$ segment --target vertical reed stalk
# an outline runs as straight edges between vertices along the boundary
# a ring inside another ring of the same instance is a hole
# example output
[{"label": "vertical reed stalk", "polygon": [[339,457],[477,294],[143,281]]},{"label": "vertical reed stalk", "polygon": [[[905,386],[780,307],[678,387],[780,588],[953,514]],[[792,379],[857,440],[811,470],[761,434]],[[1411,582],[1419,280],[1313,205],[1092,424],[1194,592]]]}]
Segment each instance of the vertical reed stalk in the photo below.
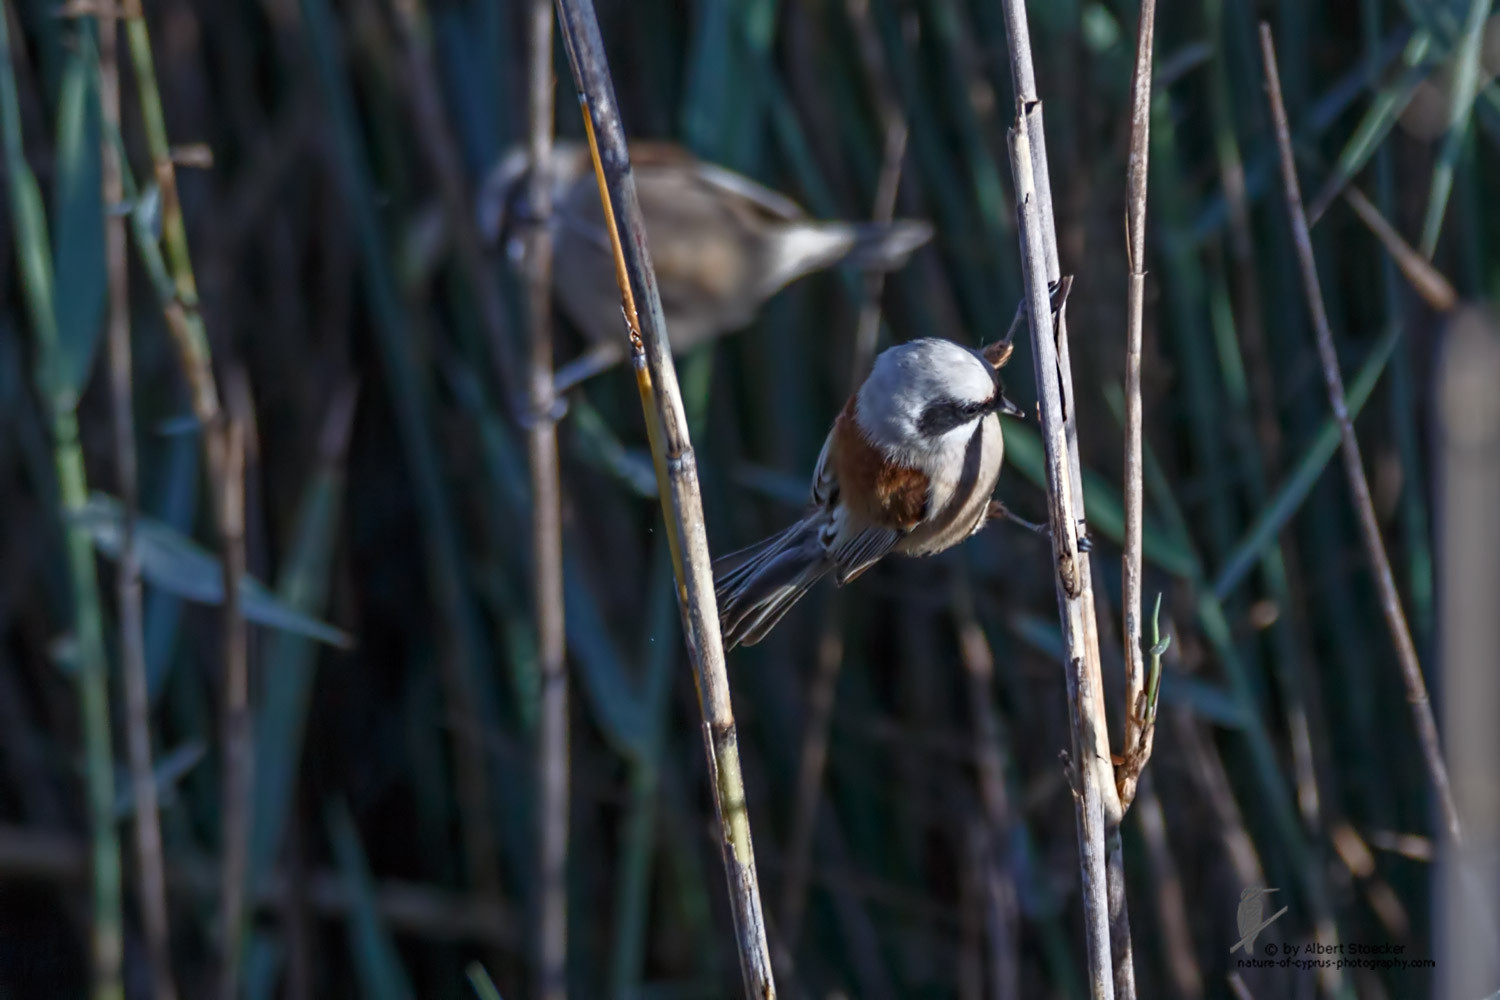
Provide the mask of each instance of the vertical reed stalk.
[{"label": "vertical reed stalk", "polygon": [[154,177],[160,193],[163,241],[174,294],[163,303],[168,324],[191,395],[194,413],[200,427],[223,566],[224,733],[223,844],[221,899],[222,966],[220,972],[220,993],[227,998],[235,995],[239,964],[240,933],[243,925],[244,875],[248,837],[249,771],[252,755],[248,703],[248,671],[245,624],[237,593],[244,568],[243,434],[245,414],[238,414],[226,425],[213,372],[207,336],[199,305],[198,294],[151,46],[149,29],[140,5],[126,5],[126,27]]},{"label": "vertical reed stalk", "polygon": [[[153,770],[150,708],[145,659],[142,588],[135,536],[139,478],[133,414],[133,387],[130,326],[127,218],[117,210],[106,212],[106,256],[109,294],[108,346],[118,490],[123,510],[122,536],[116,582],[130,780],[133,795],[138,881],[137,891],[149,962],[153,996],[158,1000],[175,1000],[157,793]],[[120,105],[118,47],[119,24],[115,7],[106,3],[97,14],[100,100],[104,134],[101,138],[103,204],[110,210],[124,203],[123,152],[109,137],[120,130]]]},{"label": "vertical reed stalk", "polygon": [[597,21],[590,0],[557,0],[563,34],[580,99],[611,242],[635,370],[657,470],[686,641],[700,702],[706,751],[719,826],[745,995],[770,1000],[776,995],[757,878],[754,852],[723,650],[696,463],[670,349],[625,140]]},{"label": "vertical reed stalk", "polygon": [[154,177],[160,193],[162,238],[166,251],[166,260],[173,283],[174,297],[164,302],[168,329],[173,338],[191,395],[193,411],[201,428],[211,488],[217,490],[222,482],[222,448],[219,394],[212,370],[208,341],[199,306],[197,289],[177,187],[176,177],[154,65],[149,30],[140,4],[125,4],[126,27]]},{"label": "vertical reed stalk", "polygon": [[222,839],[220,916],[222,940],[220,996],[225,1000],[238,998],[250,825],[253,730],[249,697],[247,626],[240,604],[240,582],[246,567],[245,530],[245,446],[249,407],[239,405],[241,397],[248,399],[248,393],[231,392],[228,417],[221,431],[223,468],[217,496],[224,585],[222,741],[224,746],[221,809]]},{"label": "vertical reed stalk", "polygon": [[533,167],[529,179],[528,201],[534,220],[526,235],[530,346],[528,455],[532,481],[533,597],[541,681],[537,752],[539,897],[538,954],[539,998],[560,1000],[567,995],[566,970],[567,940],[566,874],[569,821],[569,745],[560,477],[554,407],[551,313],[552,246],[549,230],[551,191],[544,166],[550,158],[554,114],[553,15],[551,0],[530,0],[528,7],[528,154]]},{"label": "vertical reed stalk", "polygon": [[1126,186],[1128,278],[1125,383],[1126,432],[1124,466],[1125,532],[1122,581],[1123,595],[1122,607],[1126,673],[1124,762],[1115,776],[1122,812],[1133,800],[1140,775],[1152,752],[1155,727],[1148,721],[1153,707],[1147,704],[1145,664],[1141,638],[1144,486],[1141,363],[1146,268],[1145,245],[1155,0],[1142,0],[1131,104],[1131,137]]},{"label": "vertical reed stalk", "polygon": [[[1003,0],[1003,10],[1018,113],[1009,137],[1020,227],[1022,267],[1039,400],[1056,588],[1066,656],[1065,667],[1073,745],[1072,760],[1090,988],[1094,1000],[1135,995],[1119,836],[1120,808],[1109,747],[1090,565],[1077,546],[1084,532],[1081,465],[1078,449],[1065,319],[1066,286],[1058,262],[1041,106],[1036,87],[1024,0]],[[1049,285],[1064,298],[1054,316]]]},{"label": "vertical reed stalk", "polygon": [[51,251],[40,191],[25,156],[6,11],[0,7],[0,117],[10,210],[22,287],[36,344],[33,376],[37,396],[44,408],[52,435],[52,456],[57,477],[72,603],[71,627],[77,668],[76,681],[84,746],[85,799],[90,835],[91,902],[90,975],[93,1000],[123,1000],[121,973],[123,942],[121,911],[121,866],[114,814],[114,770],[110,728],[108,683],[93,543],[88,531],[75,518],[87,502],[87,486],[76,411],[77,393],[63,380],[63,361],[55,310]]},{"label": "vertical reed stalk", "polygon": [[1423,674],[1398,593],[1380,531],[1346,399],[1342,377],[1319,282],[1311,239],[1301,194],[1270,29],[1265,23],[1261,24],[1260,39],[1272,115],[1276,131],[1287,210],[1330,403],[1339,431],[1345,472],[1387,625],[1393,637],[1426,766],[1446,829],[1455,842],[1462,840],[1462,831]]},{"label": "vertical reed stalk", "polygon": [[1493,721],[1494,706],[1500,698],[1500,679],[1493,668],[1500,659],[1500,620],[1494,615],[1494,595],[1500,587],[1500,537],[1491,529],[1495,510],[1500,504],[1500,409],[1493,389],[1500,376],[1500,329],[1491,313],[1468,307],[1451,318],[1434,377],[1439,427],[1437,437],[1439,564],[1442,574],[1440,632],[1445,679],[1443,697],[1455,786],[1465,803],[1467,844],[1446,846],[1439,854],[1438,895],[1442,909],[1442,958],[1435,996],[1450,998],[1486,995],[1500,976],[1500,961],[1494,949],[1494,905],[1500,901],[1500,880],[1489,862],[1500,848],[1500,802],[1494,794],[1494,762],[1500,755],[1500,738]]},{"label": "vertical reed stalk", "polygon": [[983,820],[979,825],[978,892],[983,901],[986,953],[991,997],[999,1000],[1020,995],[1020,910],[1014,878],[1001,859],[1013,837],[1014,818],[1005,779],[1001,727],[994,701],[995,656],[976,616],[971,592],[965,583],[958,598],[958,645],[968,683],[974,759]]}]

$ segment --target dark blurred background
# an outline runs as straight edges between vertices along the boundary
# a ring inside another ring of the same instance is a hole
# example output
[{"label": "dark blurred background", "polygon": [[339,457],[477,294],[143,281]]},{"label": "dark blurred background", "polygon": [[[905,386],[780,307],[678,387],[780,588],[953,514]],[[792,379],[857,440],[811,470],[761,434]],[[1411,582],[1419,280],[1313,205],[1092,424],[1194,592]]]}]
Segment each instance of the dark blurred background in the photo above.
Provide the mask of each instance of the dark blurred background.
[{"label": "dark blurred background", "polygon": [[[504,292],[503,324],[484,317],[471,249],[452,239],[439,195],[447,151],[469,193],[525,128],[523,4],[473,0],[153,0],[144,10],[214,372],[247,421],[247,569],[267,585],[249,643],[255,746],[245,996],[467,997],[476,959],[507,998],[529,995],[535,702],[526,452],[495,358],[524,356],[523,291],[501,247],[485,247],[480,267]],[[1162,0],[1156,44],[1145,353],[1147,593],[1170,637],[1155,756],[1123,834],[1141,996],[1226,997],[1240,890],[1277,886],[1271,941],[1307,943],[1318,930],[1442,963],[1433,898],[1433,799],[1344,477],[1282,202],[1254,29],[1270,20],[1309,200],[1343,163],[1355,186],[1472,308],[1499,293],[1500,26],[1471,0]],[[1074,808],[1058,752],[1070,744],[1047,540],[1002,523],[940,559],[887,561],[842,592],[821,587],[764,644],[729,657],[761,884],[785,996],[870,997],[1085,996]],[[76,408],[87,490],[118,493],[103,343],[105,264],[94,28],[56,0],[4,0],[12,80],[0,250],[0,997],[83,996],[88,986],[88,767],[117,774],[127,995],[145,995],[123,739],[110,500],[89,501],[113,707],[114,761],[86,755],[76,678],[81,608],[65,537],[54,412]],[[598,9],[628,135],[673,139],[830,217],[869,218],[881,169],[901,169],[897,214],[932,220],[937,237],[885,283],[880,346],[930,334],[976,345],[1004,334],[1021,293],[1006,133],[1014,108],[1000,7],[986,0],[601,1]],[[738,973],[702,747],[638,397],[625,368],[588,382],[561,426],[571,713],[570,984],[574,997],[719,998],[737,993]],[[122,125],[133,236],[129,256],[147,656],[176,979],[183,997],[208,996],[217,964],[223,638],[213,598],[216,538],[197,425],[148,253],[165,221],[146,137],[152,105],[122,44]],[[1119,618],[1125,302],[1124,171],[1137,6],[1130,0],[1051,0],[1030,5],[1064,272],[1076,276],[1068,311],[1114,746],[1123,703]],[[795,283],[750,328],[679,361],[715,552],[737,548],[790,521],[850,378],[862,281],[841,269]],[[1429,682],[1441,695],[1436,469],[1445,454],[1433,374],[1451,317],[1414,289],[1367,226],[1337,197],[1313,229],[1321,276],[1382,530]],[[1269,970],[1242,973],[1254,997],[1433,996],[1441,969]],[[1035,425],[1010,422],[999,496],[1025,517],[1046,519]],[[63,376],[46,375],[32,302],[49,269]],[[558,48],[558,135],[582,134],[570,78]],[[1029,411],[1035,397],[1028,346],[1020,344],[1007,389]],[[1492,553],[1494,526],[1478,516],[1459,543]],[[578,337],[561,328],[558,360],[575,355]]]}]

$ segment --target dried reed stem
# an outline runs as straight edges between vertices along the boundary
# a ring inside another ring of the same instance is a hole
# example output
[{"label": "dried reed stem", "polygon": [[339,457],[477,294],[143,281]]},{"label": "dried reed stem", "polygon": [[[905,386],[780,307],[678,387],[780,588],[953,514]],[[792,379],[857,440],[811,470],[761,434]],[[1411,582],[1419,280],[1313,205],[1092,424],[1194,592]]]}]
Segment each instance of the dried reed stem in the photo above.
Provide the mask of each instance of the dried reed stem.
[{"label": "dried reed stem", "polygon": [[221,906],[222,962],[220,972],[220,996],[225,1000],[235,1000],[240,995],[239,980],[243,932],[250,825],[253,730],[249,698],[247,630],[239,599],[240,581],[246,568],[244,482],[248,405],[239,405],[249,397],[247,392],[231,392],[228,419],[222,430],[222,475],[217,496],[224,588],[222,737],[224,748],[221,818],[222,825]]},{"label": "dried reed stem", "polygon": [[[108,345],[118,490],[123,510],[122,540],[116,581],[129,769],[133,796],[139,902],[149,964],[152,995],[158,1000],[175,1000],[158,803],[152,761],[150,705],[145,661],[142,588],[135,532],[138,497],[138,467],[133,414],[133,385],[130,328],[127,218],[117,210],[107,214],[106,251],[109,296]],[[97,15],[101,114],[106,133],[120,131],[120,105],[117,14],[112,5],[104,5]],[[111,209],[124,203],[122,150],[108,138],[101,138],[103,203]]]},{"label": "dried reed stem", "polygon": [[569,759],[568,692],[566,669],[561,494],[554,409],[551,303],[552,248],[548,225],[551,208],[550,186],[543,166],[550,157],[554,113],[553,16],[551,0],[531,0],[528,7],[529,155],[532,165],[527,199],[535,220],[526,235],[530,348],[528,453],[532,484],[533,596],[541,680],[537,751],[539,896],[537,996],[550,1000],[566,997],[566,872],[569,820]]},{"label": "dried reed stem", "polygon": [[1500,959],[1495,950],[1495,904],[1500,901],[1500,881],[1491,862],[1500,850],[1500,799],[1494,795],[1494,763],[1500,756],[1500,739],[1493,722],[1494,705],[1500,700],[1500,679],[1493,668],[1500,659],[1500,621],[1494,613],[1494,596],[1500,587],[1500,538],[1492,528],[1495,510],[1500,506],[1500,408],[1493,388],[1500,379],[1500,326],[1486,309],[1470,307],[1459,311],[1448,325],[1434,378],[1438,424],[1437,442],[1439,566],[1441,570],[1440,632],[1444,671],[1443,697],[1455,786],[1465,802],[1466,845],[1445,845],[1439,855],[1438,894],[1445,930],[1437,992],[1444,997],[1486,996],[1500,977]]},{"label": "dried reed stem", "polygon": [[1002,0],[1018,117],[1011,131],[1011,158],[1020,226],[1024,288],[1033,340],[1053,551],[1057,565],[1055,579],[1066,657],[1065,667],[1073,744],[1077,816],[1090,986],[1093,997],[1134,997],[1134,978],[1119,828],[1122,812],[1111,763],[1090,565],[1078,551],[1078,540],[1085,533],[1081,461],[1078,450],[1073,389],[1064,309],[1053,315],[1049,300],[1049,285],[1067,296],[1058,258],[1041,105],[1037,93],[1024,0]]},{"label": "dried reed stem", "polygon": [[[244,892],[244,874],[248,836],[249,772],[252,754],[248,706],[248,671],[245,624],[238,600],[238,584],[244,568],[243,485],[243,422],[238,429],[225,424],[201,311],[176,180],[176,170],[167,134],[148,28],[139,4],[124,7],[127,33],[155,180],[160,192],[163,245],[172,281],[170,289],[161,289],[166,323],[174,342],[200,429],[222,556],[225,601],[223,610],[224,692],[224,846],[221,894],[222,946],[221,995],[232,996],[237,982]],[[238,470],[230,467],[238,436]],[[238,527],[226,520],[238,512]]]},{"label": "dried reed stem", "polygon": [[1058,600],[1067,655],[1068,715],[1073,731],[1074,793],[1079,811],[1079,850],[1092,997],[1111,999],[1116,994],[1110,969],[1109,903],[1104,872],[1104,805],[1095,735],[1103,720],[1092,715],[1091,671],[1084,664],[1090,652],[1083,614],[1082,558],[1068,464],[1068,448],[1062,421],[1062,394],[1058,379],[1058,354],[1037,210],[1037,187],[1032,176],[1031,147],[1024,113],[1011,130],[1011,168],[1014,172],[1023,244],[1022,270],[1026,280],[1026,298],[1034,343],[1047,469],[1047,494]]},{"label": "dried reed stem", "polygon": [[1137,782],[1152,752],[1154,732],[1146,690],[1146,674],[1141,637],[1144,481],[1143,466],[1143,421],[1141,387],[1141,361],[1145,283],[1145,242],[1155,0],[1142,0],[1131,106],[1131,137],[1127,176],[1127,249],[1129,268],[1127,303],[1127,335],[1125,377],[1126,430],[1124,464],[1125,529],[1122,584],[1126,682],[1124,760],[1115,777],[1122,811],[1128,809],[1134,798]]},{"label": "dried reed stem", "polygon": [[1339,192],[1355,213],[1388,252],[1399,270],[1426,304],[1438,312],[1449,312],[1458,304],[1457,292],[1443,274],[1413,248],[1357,187],[1347,186]]},{"label": "dried reed stem", "polygon": [[582,108],[612,246],[633,362],[658,476],[688,654],[693,666],[702,720],[745,994],[763,1000],[772,1000],[776,994],[756,872],[756,867],[712,576],[697,469],[676,374],[668,345],[660,300],[614,92],[592,3],[587,0],[557,0],[562,30]]},{"label": "dried reed stem", "polygon": [[1260,31],[1265,73],[1279,150],[1289,219],[1331,407],[1339,427],[1345,470],[1387,624],[1395,645],[1422,750],[1446,828],[1454,841],[1462,841],[1462,831],[1422,670],[1400,600],[1380,531],[1347,403],[1337,355],[1323,301],[1307,219],[1302,201],[1270,28],[1262,22]]},{"label": "dried reed stem", "polygon": [[1020,995],[1020,905],[1013,876],[1000,858],[1008,856],[1014,821],[1005,780],[1001,727],[994,701],[995,655],[976,617],[971,594],[965,584],[956,602],[959,653],[967,676],[974,759],[983,818],[978,831],[980,862],[975,877],[979,880],[984,912],[986,966],[989,970],[989,995],[999,1000]]},{"label": "dried reed stem", "polygon": [[246,414],[237,414],[225,421],[213,372],[176,182],[176,169],[168,139],[146,21],[139,5],[126,6],[126,25],[155,179],[160,192],[163,242],[173,282],[172,297],[163,303],[167,321],[192,398],[193,409],[200,426],[220,544],[223,569],[224,743],[223,826],[220,995],[230,999],[237,995],[248,845],[249,799],[253,733],[249,715],[247,632],[237,593],[245,565],[244,534],[244,439]]}]

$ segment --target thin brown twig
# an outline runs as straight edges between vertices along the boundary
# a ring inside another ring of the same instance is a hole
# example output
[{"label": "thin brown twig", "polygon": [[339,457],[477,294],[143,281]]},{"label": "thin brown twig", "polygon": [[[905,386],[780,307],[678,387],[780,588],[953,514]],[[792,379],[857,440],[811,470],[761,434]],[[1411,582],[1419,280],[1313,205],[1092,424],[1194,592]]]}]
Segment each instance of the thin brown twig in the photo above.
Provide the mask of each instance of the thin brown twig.
[{"label": "thin brown twig", "polygon": [[[248,387],[231,379],[226,419],[221,429],[223,466],[218,492],[218,520],[221,535],[224,599],[223,624],[223,721],[224,771],[222,792],[221,931],[223,936],[220,996],[225,1000],[238,998],[251,809],[251,769],[253,765],[253,730],[249,697],[247,627],[240,605],[240,583],[245,571],[245,456],[248,421]],[[236,379],[244,379],[243,372],[232,372]]]},{"label": "thin brown twig", "polygon": [[1160,951],[1177,995],[1185,1000],[1195,1000],[1203,995],[1202,975],[1193,943],[1182,880],[1167,833],[1166,819],[1150,773],[1143,773],[1138,788],[1138,805],[1135,815],[1140,825],[1161,932]]},{"label": "thin brown twig", "polygon": [[776,992],[759,887],[735,721],[732,708],[695,456],[671,353],[622,124],[596,15],[590,0],[557,0],[562,32],[579,98],[613,255],[632,358],[658,478],[687,650],[696,682],[706,752],[719,829],[743,984],[746,994],[762,1000],[774,1000]]},{"label": "thin brown twig", "polygon": [[1019,906],[1014,878],[1000,859],[1006,855],[1006,846],[1012,834],[1012,809],[1005,779],[1001,728],[994,702],[994,653],[974,613],[972,596],[965,585],[957,600],[959,653],[968,679],[973,748],[983,818],[977,833],[981,861],[977,873],[983,902],[987,965],[989,969],[990,996],[999,1000],[1020,995]]},{"label": "thin brown twig", "polygon": [[1396,265],[1420,297],[1434,310],[1444,312],[1452,310],[1459,300],[1456,291],[1443,274],[1409,244],[1379,210],[1357,187],[1350,185],[1342,189],[1341,193],[1345,201],[1391,256]]},{"label": "thin brown twig", "polygon": [[1379,527],[1347,403],[1337,355],[1323,301],[1307,219],[1303,205],[1269,24],[1262,23],[1260,31],[1262,55],[1279,150],[1287,208],[1331,408],[1339,426],[1344,467],[1387,624],[1395,645],[1424,758],[1446,828],[1456,843],[1462,841],[1462,830],[1422,670],[1401,603]]},{"label": "thin brown twig", "polygon": [[1145,260],[1152,60],[1156,0],[1143,0],[1141,5],[1131,111],[1131,139],[1127,176],[1127,252],[1129,265],[1125,378],[1126,428],[1124,466],[1125,532],[1123,557],[1122,604],[1126,673],[1124,760],[1115,777],[1122,811],[1127,810],[1134,798],[1137,783],[1153,749],[1154,731],[1147,702],[1145,665],[1142,644],[1142,582],[1144,493],[1141,364],[1146,269]]},{"label": "thin brown twig", "polygon": [[[139,882],[137,892],[149,961],[152,995],[158,1000],[175,1000],[158,803],[152,761],[150,704],[146,673],[140,564],[135,539],[139,476],[134,424],[129,289],[127,219],[117,211],[107,216],[106,249],[109,296],[108,346],[118,488],[123,511],[122,541],[116,581],[124,690],[127,747],[134,804],[134,821]],[[118,132],[121,118],[118,53],[119,25],[114,9],[105,7],[98,16],[100,105],[106,132]],[[106,137],[101,143],[103,203],[112,208],[124,202],[123,167],[120,148]]]},{"label": "thin brown twig", "polygon": [[807,694],[807,714],[799,756],[791,832],[788,842],[779,909],[779,933],[785,948],[794,953],[799,939],[811,866],[811,860],[836,691],[844,653],[842,593],[828,594],[823,623],[820,628],[813,676]]},{"label": "thin brown twig", "polygon": [[[227,452],[237,433],[225,424],[201,311],[158,83],[148,27],[138,3],[123,8],[145,131],[161,202],[163,243],[172,278],[170,298],[164,292],[162,305],[199,425],[221,548],[225,596],[224,612],[224,704],[226,779],[224,784],[225,832],[221,894],[223,949],[220,990],[231,997],[237,984],[239,939],[242,925],[245,843],[249,833],[243,809],[232,802],[248,803],[250,739],[248,717],[243,720],[245,731],[237,741],[233,726],[241,724],[236,709],[240,690],[248,691],[244,620],[238,602],[238,584],[244,569],[243,520],[243,452],[239,457],[239,471],[232,470]],[[238,508],[240,525],[237,529],[224,519]],[[237,492],[231,485],[232,479],[242,482]]]},{"label": "thin brown twig", "polygon": [[533,595],[541,682],[537,750],[539,894],[537,996],[550,1000],[562,1000],[567,994],[566,878],[569,822],[569,755],[568,690],[566,668],[561,491],[556,430],[551,318],[552,243],[548,226],[552,198],[545,165],[550,157],[554,116],[553,13],[551,0],[531,0],[528,11],[529,156],[531,163],[528,197],[534,223],[525,234],[530,342],[528,455],[532,481]]}]

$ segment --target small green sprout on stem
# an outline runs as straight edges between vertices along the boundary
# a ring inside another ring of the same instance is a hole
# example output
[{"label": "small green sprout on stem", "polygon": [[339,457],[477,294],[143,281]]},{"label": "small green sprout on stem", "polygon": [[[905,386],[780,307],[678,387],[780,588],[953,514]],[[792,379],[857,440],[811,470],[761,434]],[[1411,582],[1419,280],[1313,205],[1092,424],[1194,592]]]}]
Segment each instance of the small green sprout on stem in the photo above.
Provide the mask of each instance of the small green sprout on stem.
[{"label": "small green sprout on stem", "polygon": [[1154,726],[1157,714],[1161,676],[1161,658],[1170,646],[1171,636],[1161,636],[1159,623],[1162,596],[1159,591],[1154,606],[1152,620],[1152,646],[1148,649],[1149,663],[1147,682],[1136,703],[1128,708],[1139,722],[1138,737],[1134,744],[1126,747],[1123,757],[1117,759],[1116,782],[1122,805],[1126,809],[1133,800],[1139,778],[1151,756],[1154,740]]}]

